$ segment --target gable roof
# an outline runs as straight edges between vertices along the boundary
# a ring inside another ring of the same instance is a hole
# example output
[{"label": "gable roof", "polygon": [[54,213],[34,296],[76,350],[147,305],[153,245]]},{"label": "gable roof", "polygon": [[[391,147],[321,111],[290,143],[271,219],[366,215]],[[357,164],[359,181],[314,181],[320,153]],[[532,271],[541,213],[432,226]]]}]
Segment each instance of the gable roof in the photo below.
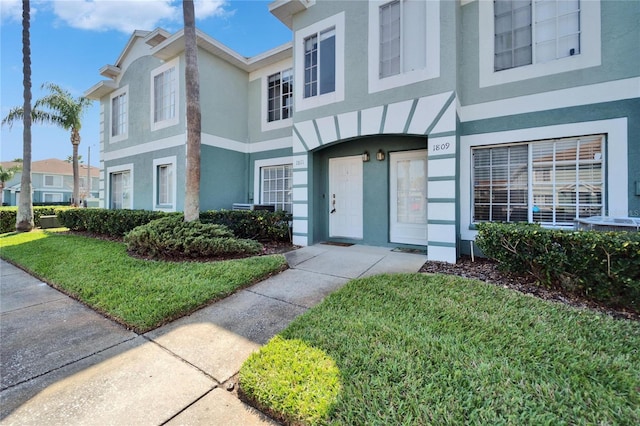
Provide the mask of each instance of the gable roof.
[{"label": "gable roof", "polygon": [[[58,159],[53,158],[39,161],[33,161],[31,168],[33,173],[53,174],[62,175],[73,176],[73,172],[72,163]],[[7,162],[1,162],[2,168],[8,168],[22,165],[20,162],[9,161]],[[79,164],[79,173],[80,177],[86,177],[87,173],[87,165],[83,164]],[[99,177],[100,173],[99,168],[92,166],[90,171],[91,177]]]}]

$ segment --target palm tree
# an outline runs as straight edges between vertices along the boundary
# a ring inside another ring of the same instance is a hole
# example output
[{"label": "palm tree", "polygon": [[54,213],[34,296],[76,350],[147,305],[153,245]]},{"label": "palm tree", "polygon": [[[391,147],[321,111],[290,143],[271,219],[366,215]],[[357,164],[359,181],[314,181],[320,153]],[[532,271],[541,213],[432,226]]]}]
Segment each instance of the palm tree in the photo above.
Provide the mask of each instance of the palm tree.
[{"label": "palm tree", "polygon": [[[90,99],[83,97],[74,98],[70,92],[53,83],[44,83],[41,88],[46,89],[51,92],[38,100],[37,99],[30,114],[32,122],[53,124],[71,132],[70,138],[73,148],[73,203],[76,204],[79,199],[79,182],[78,149],[81,139],[79,132],[81,128],[81,120],[84,113],[92,103]],[[15,107],[9,111],[6,117],[2,120],[2,124],[8,124],[10,127],[16,121],[23,119],[24,115],[24,107]]]},{"label": "palm tree", "polygon": [[200,97],[198,63],[196,37],[194,4],[192,0],[183,0],[184,31],[185,43],[185,69],[187,112],[187,139],[186,184],[184,216],[186,222],[199,220],[200,161],[201,131],[201,118]]},{"label": "palm tree", "polygon": [[29,231],[33,229],[34,223],[33,204],[31,194],[32,190],[31,179],[31,126],[32,122],[31,111],[31,71],[30,28],[30,5],[29,0],[23,0],[22,29],[23,71],[23,138],[23,168],[21,180],[21,192],[23,195],[20,199],[16,219],[16,231]]},{"label": "palm tree", "polygon": [[10,181],[15,176],[13,175],[23,169],[19,166],[17,166],[6,168],[0,165],[0,202],[4,202],[3,198],[4,194],[3,192],[5,188],[5,182]]}]

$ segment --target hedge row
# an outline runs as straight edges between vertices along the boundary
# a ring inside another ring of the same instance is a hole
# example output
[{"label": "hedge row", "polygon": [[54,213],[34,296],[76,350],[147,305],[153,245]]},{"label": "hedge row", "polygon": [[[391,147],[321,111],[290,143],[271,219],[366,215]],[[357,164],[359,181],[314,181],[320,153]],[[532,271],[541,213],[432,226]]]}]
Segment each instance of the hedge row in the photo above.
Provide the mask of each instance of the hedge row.
[{"label": "hedge row", "polygon": [[[5,233],[14,231],[15,229],[17,213],[17,206],[11,206],[9,207],[4,207],[0,208],[0,233]],[[49,206],[33,206],[34,216],[34,223],[36,227],[40,227],[40,216],[54,215],[59,212],[70,208],[71,207]]]},{"label": "hedge row", "polygon": [[485,255],[498,261],[501,268],[506,271],[519,274],[532,274],[541,285],[570,292],[617,307],[630,308],[640,312],[640,232],[563,231],[543,228],[536,224],[516,224],[480,223],[476,243]]},{"label": "hedge row", "polygon": [[[200,222],[224,225],[230,229],[237,238],[261,241],[290,241],[289,226],[290,214],[280,211],[276,212],[260,211],[236,211],[221,210],[200,212]],[[75,231],[86,231],[98,234],[114,236],[123,236],[138,226],[146,224],[153,220],[170,215],[181,215],[181,213],[168,213],[152,211],[138,210],[81,209],[74,209],[61,212],[58,216],[61,225]]]},{"label": "hedge row", "polygon": [[59,212],[58,217],[60,224],[74,231],[85,231],[97,234],[121,237],[136,227],[146,224],[153,220],[166,216],[168,213],[154,211],[136,210],[128,210],[120,209],[116,210],[102,209],[72,209]]},{"label": "hedge row", "polygon": [[292,218],[290,214],[284,211],[269,212],[264,210],[248,211],[215,210],[200,212],[200,221],[207,223],[212,223],[226,226],[232,231],[237,238],[250,239],[261,241],[290,241],[290,232],[289,223]]}]

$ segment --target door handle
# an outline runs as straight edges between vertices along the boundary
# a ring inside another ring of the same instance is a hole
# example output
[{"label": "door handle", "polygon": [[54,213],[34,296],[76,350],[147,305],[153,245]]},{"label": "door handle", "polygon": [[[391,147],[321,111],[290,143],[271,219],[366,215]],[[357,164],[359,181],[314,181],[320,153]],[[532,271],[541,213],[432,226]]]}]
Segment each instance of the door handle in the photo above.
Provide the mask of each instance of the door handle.
[{"label": "door handle", "polygon": [[336,212],[335,204],[336,206],[335,194],[332,194],[332,211],[331,209],[330,214],[332,214]]}]

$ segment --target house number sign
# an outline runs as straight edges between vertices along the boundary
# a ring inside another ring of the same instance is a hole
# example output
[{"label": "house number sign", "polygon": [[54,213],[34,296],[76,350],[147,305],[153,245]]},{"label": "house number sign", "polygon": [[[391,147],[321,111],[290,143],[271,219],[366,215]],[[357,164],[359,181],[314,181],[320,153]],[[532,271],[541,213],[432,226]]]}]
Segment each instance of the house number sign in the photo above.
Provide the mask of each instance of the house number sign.
[{"label": "house number sign", "polygon": [[439,138],[428,141],[430,155],[438,155],[455,154],[455,138]]}]

